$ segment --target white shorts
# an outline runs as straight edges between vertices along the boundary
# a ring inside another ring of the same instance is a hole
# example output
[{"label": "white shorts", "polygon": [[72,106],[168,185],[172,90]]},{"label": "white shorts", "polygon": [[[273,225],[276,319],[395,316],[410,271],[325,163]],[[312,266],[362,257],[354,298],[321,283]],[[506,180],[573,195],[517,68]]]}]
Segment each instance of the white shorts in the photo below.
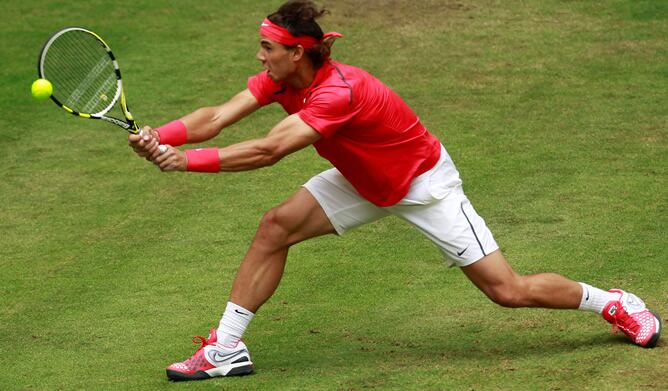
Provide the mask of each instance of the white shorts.
[{"label": "white shorts", "polygon": [[323,209],[339,236],[353,228],[372,222],[389,215],[395,215],[407,221],[417,228],[441,250],[450,266],[467,266],[498,249],[492,234],[481,217],[477,213],[463,192],[458,173],[446,150],[442,147],[440,160],[431,170],[415,178],[406,197],[391,207],[379,207],[364,199],[343,176],[336,168],[327,170],[312,178],[303,185],[314,197]]}]

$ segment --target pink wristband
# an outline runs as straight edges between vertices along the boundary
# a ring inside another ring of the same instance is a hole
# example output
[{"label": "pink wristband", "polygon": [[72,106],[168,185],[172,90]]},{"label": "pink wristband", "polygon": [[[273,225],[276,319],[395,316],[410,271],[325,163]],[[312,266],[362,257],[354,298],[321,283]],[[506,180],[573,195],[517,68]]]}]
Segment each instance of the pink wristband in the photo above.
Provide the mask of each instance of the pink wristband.
[{"label": "pink wristband", "polygon": [[220,158],[218,152],[218,148],[205,148],[201,149],[194,149],[184,150],[187,157],[187,171],[196,172],[201,172],[216,173],[220,171]]},{"label": "pink wristband", "polygon": [[187,140],[187,130],[184,123],[179,120],[174,120],[154,130],[159,134],[160,140],[160,144],[166,145],[177,146],[181,145],[186,144]]}]

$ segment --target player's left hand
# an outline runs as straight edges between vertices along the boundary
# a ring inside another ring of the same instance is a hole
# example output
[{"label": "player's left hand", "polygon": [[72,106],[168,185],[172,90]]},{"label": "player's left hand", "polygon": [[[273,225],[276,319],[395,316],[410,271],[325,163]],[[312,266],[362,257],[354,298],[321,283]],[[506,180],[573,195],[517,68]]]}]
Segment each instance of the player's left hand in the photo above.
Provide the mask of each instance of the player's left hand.
[{"label": "player's left hand", "polygon": [[187,167],[187,158],[186,153],[165,144],[166,150],[158,156],[153,159],[153,163],[160,168],[162,172],[181,171],[186,171]]},{"label": "player's left hand", "polygon": [[129,145],[137,155],[151,161],[160,154],[159,147],[159,138],[156,132],[146,125],[139,134],[134,134],[130,133],[128,136],[128,141]]}]

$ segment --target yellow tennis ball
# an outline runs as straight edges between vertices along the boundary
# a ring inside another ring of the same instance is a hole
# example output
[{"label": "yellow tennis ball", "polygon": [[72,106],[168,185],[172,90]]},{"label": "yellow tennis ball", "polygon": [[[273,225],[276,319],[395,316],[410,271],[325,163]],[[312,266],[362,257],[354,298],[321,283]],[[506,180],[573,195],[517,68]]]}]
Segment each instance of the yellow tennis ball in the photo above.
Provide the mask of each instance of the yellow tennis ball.
[{"label": "yellow tennis ball", "polygon": [[39,100],[44,100],[50,97],[53,91],[53,86],[48,80],[44,79],[37,79],[32,83],[31,90],[33,97]]}]

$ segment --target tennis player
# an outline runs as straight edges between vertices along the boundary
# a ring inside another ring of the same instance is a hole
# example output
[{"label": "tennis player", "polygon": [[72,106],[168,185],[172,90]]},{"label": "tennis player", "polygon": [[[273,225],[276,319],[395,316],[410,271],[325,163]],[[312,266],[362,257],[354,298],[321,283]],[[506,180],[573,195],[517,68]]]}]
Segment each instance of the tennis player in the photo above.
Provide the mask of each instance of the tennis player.
[{"label": "tennis player", "polygon": [[[265,214],[236,276],[227,306],[217,329],[212,329],[208,338],[198,337],[202,345],[192,357],[167,367],[167,376],[173,380],[189,380],[251,373],[253,366],[249,352],[241,338],[258,309],[271,297],[280,282],[290,246],[307,239],[328,234],[344,235],[347,231],[390,215],[398,216],[417,228],[441,250],[448,264],[459,267],[469,279],[493,301],[505,307],[537,307],[591,311],[599,314],[627,335],[633,343],[643,347],[655,347],[660,336],[661,322],[637,296],[619,289],[603,290],[550,273],[523,276],[516,273],[503,256],[491,232],[465,195],[457,169],[441,142],[425,128],[416,115],[396,93],[366,71],[330,59],[330,49],[338,33],[323,33],[316,20],[326,12],[309,1],[288,1],[260,23],[260,47],[256,56],[265,70],[248,79],[247,88],[222,105],[203,108],[156,129],[144,128],[144,137],[129,135],[129,142],[135,151],[165,171],[190,171],[211,173],[250,170],[272,165],[289,154],[312,145],[334,167],[313,177],[288,199]],[[189,143],[197,143],[214,138],[225,128],[264,106],[279,103],[288,114],[266,136],[221,148],[179,150],[174,147]],[[158,144],[170,145],[166,153],[159,154]]]}]

